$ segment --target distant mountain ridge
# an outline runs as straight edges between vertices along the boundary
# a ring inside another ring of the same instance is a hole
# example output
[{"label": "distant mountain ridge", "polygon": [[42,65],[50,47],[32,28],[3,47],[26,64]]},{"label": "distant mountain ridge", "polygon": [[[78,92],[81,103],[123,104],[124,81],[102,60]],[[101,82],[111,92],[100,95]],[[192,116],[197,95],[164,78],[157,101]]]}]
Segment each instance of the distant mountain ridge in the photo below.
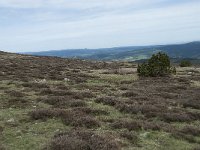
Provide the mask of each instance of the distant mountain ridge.
[{"label": "distant mountain ridge", "polygon": [[93,49],[89,49],[59,50],[48,51],[36,52],[30,52],[25,54],[28,54],[40,56],[54,56],[68,58],[81,58],[85,59],[102,60],[124,60],[131,61],[145,59],[149,58],[152,54],[157,52],[160,51],[167,53],[171,58],[187,58],[200,59],[200,43],[199,41],[197,42],[193,42],[181,44],[160,45],[146,46],[139,46],[119,47],[111,48]]}]

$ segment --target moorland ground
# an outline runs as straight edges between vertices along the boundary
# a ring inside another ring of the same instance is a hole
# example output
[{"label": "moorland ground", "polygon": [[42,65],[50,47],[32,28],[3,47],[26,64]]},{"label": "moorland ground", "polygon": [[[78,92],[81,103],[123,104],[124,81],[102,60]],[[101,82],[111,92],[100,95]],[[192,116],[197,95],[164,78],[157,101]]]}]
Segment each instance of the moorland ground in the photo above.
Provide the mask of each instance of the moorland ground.
[{"label": "moorland ground", "polygon": [[74,59],[64,59],[53,57],[40,57],[24,55],[20,55],[0,52],[0,149],[17,150],[37,150],[41,149],[56,150],[66,149],[73,150],[111,150],[123,149],[150,150],[196,150],[200,149],[200,67],[177,68],[177,74],[169,77],[151,78],[139,78],[136,72],[137,68],[137,64],[125,62],[110,62],[90,61]]}]

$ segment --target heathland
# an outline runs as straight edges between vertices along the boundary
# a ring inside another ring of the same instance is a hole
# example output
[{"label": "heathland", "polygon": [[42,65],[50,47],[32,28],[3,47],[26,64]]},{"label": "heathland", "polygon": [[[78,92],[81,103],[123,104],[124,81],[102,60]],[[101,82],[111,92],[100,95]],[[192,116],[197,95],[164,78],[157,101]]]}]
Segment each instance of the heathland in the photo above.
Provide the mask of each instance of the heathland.
[{"label": "heathland", "polygon": [[183,68],[176,66],[177,74],[164,77],[138,77],[137,72],[137,64],[128,62],[110,62],[94,61],[75,59],[67,59],[55,57],[47,57],[22,55],[0,52],[0,149],[17,150],[38,150],[42,149],[55,150],[119,150],[117,149],[132,150],[196,150],[200,150],[200,66],[183,67]]}]

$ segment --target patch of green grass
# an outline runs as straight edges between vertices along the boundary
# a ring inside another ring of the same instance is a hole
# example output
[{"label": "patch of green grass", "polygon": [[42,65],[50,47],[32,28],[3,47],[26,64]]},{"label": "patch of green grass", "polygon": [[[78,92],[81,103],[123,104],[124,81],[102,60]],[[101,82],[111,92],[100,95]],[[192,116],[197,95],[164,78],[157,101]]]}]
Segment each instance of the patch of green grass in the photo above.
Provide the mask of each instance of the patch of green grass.
[{"label": "patch of green grass", "polygon": [[191,150],[193,149],[195,145],[193,144],[191,144],[183,140],[178,140],[172,137],[171,136],[170,134],[163,132],[143,132],[139,134],[141,135],[140,136],[141,141],[140,145],[143,147],[140,149],[149,150]]},{"label": "patch of green grass", "polygon": [[102,79],[89,79],[88,81],[87,79],[87,83],[93,86],[97,85],[95,84],[102,85],[107,85],[108,83],[108,82]]},{"label": "patch of green grass", "polygon": [[[89,101],[88,103],[88,107],[90,107],[94,109],[101,110],[105,111],[109,113],[108,115],[104,115],[96,116],[96,118],[102,122],[104,123],[101,124],[101,128],[98,129],[104,131],[107,131],[112,130],[109,125],[109,122],[111,120],[117,120],[121,118],[129,118],[130,120],[131,116],[130,114],[125,114],[119,111],[113,107],[112,106],[104,105],[100,103],[96,103],[93,101]],[[108,123],[106,123],[107,121]]]},{"label": "patch of green grass", "polygon": [[5,122],[11,118],[15,119],[16,120],[21,120],[25,118],[27,118],[27,113],[31,110],[27,109],[19,109],[10,108],[6,109],[0,109],[0,122]]},{"label": "patch of green grass", "polygon": [[109,112],[110,115],[108,116],[103,116],[111,119],[117,119],[121,117],[124,117],[125,114],[122,113],[113,107],[111,106],[105,105],[98,103],[93,102],[95,101],[91,101],[89,102],[88,103],[88,107],[95,108],[96,109],[103,110]]},{"label": "patch of green grass", "polygon": [[135,73],[135,75],[131,74],[126,75],[114,74],[100,74],[99,77],[100,75],[101,79],[103,79],[109,82],[114,83],[120,83],[124,81],[128,81],[133,82],[138,79],[138,77]]},{"label": "patch of green grass", "polygon": [[26,114],[31,110],[27,109],[15,109],[9,108],[11,109],[1,109],[0,112],[0,126],[3,127],[3,131],[1,141],[5,148],[11,150],[23,150],[32,149],[42,149],[48,141],[56,132],[68,130],[70,128],[63,124],[61,120],[57,119],[50,119],[44,122],[40,121],[41,120],[35,121],[31,121],[28,115]]},{"label": "patch of green grass", "polygon": [[3,145],[6,145],[6,148],[12,150],[18,150],[37,149],[41,149],[46,145],[48,141],[56,132],[65,131],[69,129],[67,126],[63,125],[61,121],[53,119],[50,119],[44,122],[36,121],[38,122],[32,122],[24,124],[21,124],[20,126],[12,128],[13,127],[6,127],[4,128],[3,137]]},{"label": "patch of green grass", "polygon": [[134,56],[127,57],[123,60],[130,61],[134,61],[143,59],[147,59],[149,57],[146,55],[138,55]]}]

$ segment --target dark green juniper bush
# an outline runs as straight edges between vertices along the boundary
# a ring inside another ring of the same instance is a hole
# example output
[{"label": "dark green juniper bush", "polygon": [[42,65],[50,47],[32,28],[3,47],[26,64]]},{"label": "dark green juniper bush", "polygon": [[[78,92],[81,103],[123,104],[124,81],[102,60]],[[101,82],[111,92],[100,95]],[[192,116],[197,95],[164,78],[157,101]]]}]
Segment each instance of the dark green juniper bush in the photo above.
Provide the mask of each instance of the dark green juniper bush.
[{"label": "dark green juniper bush", "polygon": [[188,67],[192,66],[192,63],[188,60],[182,60],[180,63],[180,67]]},{"label": "dark green juniper bush", "polygon": [[152,55],[152,57],[146,62],[140,65],[138,65],[138,67],[137,71],[139,75],[139,76],[152,77],[163,76],[168,75],[172,73],[176,73],[176,69],[175,68],[171,66],[170,59],[168,55],[164,53],[159,52],[159,53]]}]

